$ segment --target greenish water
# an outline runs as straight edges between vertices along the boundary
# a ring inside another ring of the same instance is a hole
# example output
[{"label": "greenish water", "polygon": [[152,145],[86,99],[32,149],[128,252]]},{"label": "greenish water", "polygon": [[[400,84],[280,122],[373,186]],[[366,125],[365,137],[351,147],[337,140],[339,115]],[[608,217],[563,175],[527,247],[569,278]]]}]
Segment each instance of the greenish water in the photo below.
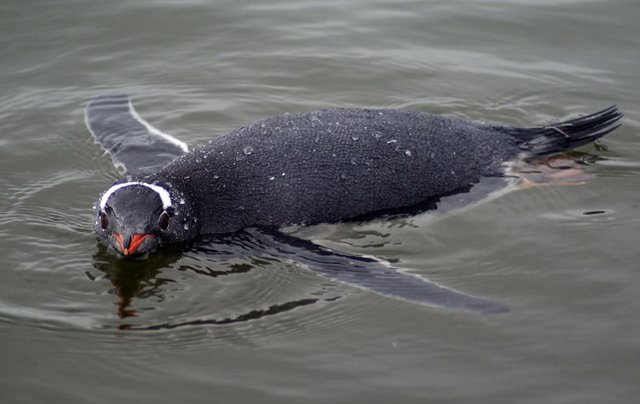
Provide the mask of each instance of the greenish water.
[{"label": "greenish water", "polygon": [[[640,232],[640,78],[640,7],[636,1],[303,1],[6,1],[0,5],[0,257],[0,403],[212,402],[495,403],[637,403],[640,368],[640,283],[638,239]],[[83,107],[92,97],[116,93],[131,94],[140,113],[152,124],[194,146],[242,124],[270,115],[339,106],[408,108],[497,123],[525,126],[573,117],[616,104],[625,112],[624,125],[601,142],[609,149],[582,148],[598,157],[585,169],[596,178],[584,186],[532,189],[515,192],[452,216],[433,221],[421,216],[405,220],[307,230],[306,236],[337,250],[398,260],[398,266],[453,288],[507,303],[510,313],[489,316],[430,308],[375,295],[364,290],[328,281],[288,261],[265,262],[251,257],[212,261],[205,247],[184,253],[168,251],[142,264],[113,259],[92,235],[92,203],[119,174],[84,127]],[[132,330],[161,324],[178,325],[154,330]],[[288,308],[287,303],[311,300],[317,302]]]}]

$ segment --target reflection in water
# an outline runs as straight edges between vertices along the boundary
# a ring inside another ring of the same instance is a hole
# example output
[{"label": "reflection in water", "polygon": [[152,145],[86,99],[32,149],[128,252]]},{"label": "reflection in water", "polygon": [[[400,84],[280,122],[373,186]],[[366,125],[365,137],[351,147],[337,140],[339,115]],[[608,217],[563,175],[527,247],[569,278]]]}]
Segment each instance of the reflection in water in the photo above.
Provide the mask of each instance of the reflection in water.
[{"label": "reflection in water", "polygon": [[[161,271],[177,261],[183,255],[176,249],[163,249],[161,253],[151,255],[146,259],[124,259],[116,256],[102,243],[98,243],[98,250],[93,256],[95,268],[105,273],[114,286],[113,292],[119,297],[117,314],[120,319],[136,316],[136,311],[131,307],[135,298],[143,299],[153,297],[163,298],[164,286],[173,280],[160,277]],[[214,277],[245,273],[257,267],[262,267],[280,261],[271,257],[259,258],[252,258],[250,263],[230,262],[249,257],[252,253],[252,248],[256,246],[255,240],[247,233],[240,232],[236,235],[208,240],[193,251],[205,262],[205,266],[189,265],[180,265],[178,271],[191,271],[203,276]],[[314,298],[300,299],[272,305],[265,309],[253,309],[235,316],[215,319],[196,319],[173,323],[168,323],[146,326],[137,326],[122,324],[118,329],[127,330],[149,330],[172,329],[188,326],[209,325],[222,325],[249,321],[285,312],[321,301],[333,301],[341,298],[338,296],[324,299]]]},{"label": "reflection in water", "polygon": [[162,297],[162,287],[172,280],[157,276],[161,269],[178,260],[179,255],[173,254],[156,254],[149,256],[147,260],[123,259],[116,256],[103,244],[99,242],[98,250],[93,257],[94,261],[93,266],[97,269],[105,273],[107,278],[111,281],[114,287],[113,291],[119,298],[117,314],[119,318],[123,319],[137,315],[135,309],[131,308],[133,298],[148,298],[153,296]]}]

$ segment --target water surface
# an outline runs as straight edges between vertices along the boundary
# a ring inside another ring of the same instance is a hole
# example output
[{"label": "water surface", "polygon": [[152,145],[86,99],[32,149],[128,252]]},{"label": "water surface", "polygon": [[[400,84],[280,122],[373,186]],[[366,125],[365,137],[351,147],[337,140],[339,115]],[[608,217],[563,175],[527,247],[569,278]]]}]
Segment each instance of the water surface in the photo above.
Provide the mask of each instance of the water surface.
[{"label": "water surface", "polygon": [[[0,401],[9,403],[164,402],[438,402],[633,403],[639,394],[640,276],[638,269],[640,140],[639,9],[636,1],[362,1],[70,1],[13,1],[0,5],[0,190],[0,263]],[[524,126],[574,117],[617,103],[625,114],[622,127],[596,146],[581,149],[593,156],[584,168],[596,178],[584,186],[532,189],[515,192],[459,213],[434,220],[428,216],[299,230],[306,237],[338,251],[395,260],[395,265],[447,286],[509,304],[510,313],[490,316],[438,309],[407,303],[327,280],[289,260],[266,260],[252,255],[251,241],[237,240],[232,249],[250,253],[227,256],[205,243],[188,252],[168,251],[145,262],[118,261],[98,243],[91,229],[93,202],[119,174],[84,127],[83,106],[98,95],[130,93],[142,117],[193,146],[253,120],[275,114],[341,106],[414,109],[489,122]]]}]

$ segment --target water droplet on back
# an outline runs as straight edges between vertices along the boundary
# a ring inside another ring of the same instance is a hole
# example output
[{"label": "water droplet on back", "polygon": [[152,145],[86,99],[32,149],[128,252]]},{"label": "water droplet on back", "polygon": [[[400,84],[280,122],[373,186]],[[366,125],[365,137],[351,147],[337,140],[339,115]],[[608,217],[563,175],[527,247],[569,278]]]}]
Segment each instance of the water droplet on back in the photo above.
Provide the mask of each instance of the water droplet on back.
[{"label": "water droplet on back", "polygon": [[248,146],[244,148],[243,151],[245,155],[251,155],[254,151],[253,147],[249,146]]}]

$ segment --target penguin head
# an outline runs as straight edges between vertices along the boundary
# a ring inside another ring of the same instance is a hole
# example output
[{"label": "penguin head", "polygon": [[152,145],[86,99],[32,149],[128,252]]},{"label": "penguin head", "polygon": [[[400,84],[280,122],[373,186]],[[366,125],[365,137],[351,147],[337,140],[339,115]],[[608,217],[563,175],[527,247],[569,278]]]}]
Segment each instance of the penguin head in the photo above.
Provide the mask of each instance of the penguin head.
[{"label": "penguin head", "polygon": [[142,256],[156,249],[159,245],[187,241],[195,237],[197,231],[195,218],[191,211],[191,207],[181,195],[176,205],[172,196],[176,192],[162,185],[143,182],[118,181],[103,193],[96,207],[97,211],[94,223],[94,229],[99,236],[110,244],[116,252],[124,256]]}]

